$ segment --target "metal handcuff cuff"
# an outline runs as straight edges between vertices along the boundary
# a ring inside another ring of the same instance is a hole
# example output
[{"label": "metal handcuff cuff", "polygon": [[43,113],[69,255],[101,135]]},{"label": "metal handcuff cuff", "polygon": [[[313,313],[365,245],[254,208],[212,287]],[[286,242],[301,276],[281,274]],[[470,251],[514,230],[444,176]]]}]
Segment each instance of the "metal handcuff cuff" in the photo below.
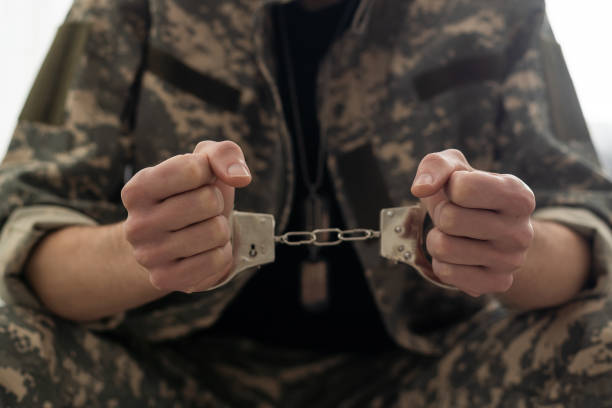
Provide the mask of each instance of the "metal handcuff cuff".
[{"label": "metal handcuff cuff", "polygon": [[[346,242],[380,239],[380,255],[396,263],[400,262],[410,265],[426,280],[439,287],[455,290],[455,288],[440,281],[433,272],[431,263],[424,249],[424,226],[427,214],[426,208],[419,205],[382,209],[380,213],[380,230],[360,229],[343,230],[335,228],[316,229],[312,231],[294,231],[278,236],[274,235],[275,223],[273,215],[269,214],[234,211],[232,217],[233,239],[235,266],[232,277],[246,269],[273,262],[275,258],[275,244],[296,245],[334,246]],[[329,239],[335,233],[335,239]]]}]

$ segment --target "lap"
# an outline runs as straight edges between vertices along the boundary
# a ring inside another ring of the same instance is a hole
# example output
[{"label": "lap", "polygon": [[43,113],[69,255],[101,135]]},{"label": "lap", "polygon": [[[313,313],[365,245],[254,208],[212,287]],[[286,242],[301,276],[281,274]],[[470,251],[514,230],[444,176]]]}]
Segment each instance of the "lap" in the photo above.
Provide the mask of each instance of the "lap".
[{"label": "lap", "polygon": [[[216,402],[211,393],[198,392],[193,379],[187,376],[162,354],[144,345],[126,344],[103,334],[95,333],[80,326],[60,319],[19,307],[3,306],[0,310],[0,406],[5,407],[57,407],[61,406],[104,407],[132,406],[137,407],[166,407],[199,406]],[[220,402],[214,405],[223,406],[227,405]]]},{"label": "lap", "polygon": [[500,307],[493,307],[483,311],[454,331],[446,334],[447,348],[441,357],[428,357],[401,350],[382,353],[360,354],[341,354],[327,360],[313,360],[313,364],[292,368],[303,376],[292,376],[292,371],[279,371],[283,383],[286,406],[308,406],[317,400],[318,406],[341,407],[542,407],[589,407],[612,406],[612,298],[594,297],[588,299],[576,300],[560,308],[521,313],[512,312]]},{"label": "lap", "polygon": [[225,406],[305,406],[330,407],[395,406],[426,407],[497,406],[501,407],[540,406],[601,406],[612,399],[612,299],[592,298],[576,301],[557,309],[518,314],[499,308],[485,310],[451,333],[446,333],[447,347],[442,357],[428,357],[402,350],[364,353],[324,353],[267,346],[246,339],[211,337],[204,333],[179,342],[160,345],[127,344],[61,320],[15,307],[0,307],[0,406],[43,406],[47,400],[54,406]]},{"label": "lap", "polygon": [[392,407],[522,407],[539,406],[580,407],[603,406],[607,400],[612,404],[612,298],[593,297],[574,301],[560,308],[522,313],[511,312],[501,307],[492,307],[483,311],[451,333],[445,333],[446,348],[442,356],[424,356],[402,350],[360,353],[327,353],[271,348],[245,340],[231,339],[219,340],[223,345],[215,346],[206,337],[194,343],[209,349],[198,357],[198,351],[187,351],[208,370],[224,369],[243,379],[235,384],[249,384],[250,389],[238,388],[239,392],[262,396],[273,405],[297,407]]},{"label": "lap", "polygon": [[425,371],[424,378],[405,389],[403,398],[414,398],[428,406],[447,407],[470,406],[521,407],[539,406],[578,407],[607,406],[612,405],[612,297],[593,297],[588,299],[576,300],[559,308],[522,313],[510,312],[500,307],[494,307],[480,313],[449,337],[447,350],[439,360]]}]

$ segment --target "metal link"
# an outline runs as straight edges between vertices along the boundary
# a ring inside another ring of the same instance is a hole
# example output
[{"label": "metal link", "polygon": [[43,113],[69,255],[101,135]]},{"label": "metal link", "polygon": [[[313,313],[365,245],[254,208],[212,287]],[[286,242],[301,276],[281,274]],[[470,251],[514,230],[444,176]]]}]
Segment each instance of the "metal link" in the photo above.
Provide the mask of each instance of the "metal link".
[{"label": "metal link", "polygon": [[359,241],[371,239],[380,237],[380,232],[372,230],[360,228],[356,229],[347,230],[340,232],[338,236],[342,241]]},{"label": "metal link", "polygon": [[[284,244],[292,246],[313,244],[317,239],[316,235],[312,232],[306,231],[297,231],[293,232],[288,232],[280,236],[275,236],[275,242]],[[297,237],[304,237],[306,236],[310,237],[308,239],[304,239],[292,240],[292,238]]]},{"label": "metal link", "polygon": [[342,231],[338,228],[326,228],[322,229],[317,229],[313,231],[313,233],[317,239],[312,245],[319,246],[332,246],[339,245],[342,241],[341,239],[337,239],[333,241],[324,241],[319,239],[319,235],[322,235],[331,233],[335,233],[338,238]]},{"label": "metal link", "polygon": [[[288,232],[280,236],[275,236],[275,242],[278,243],[293,246],[304,245],[327,246],[335,246],[347,241],[363,241],[371,239],[376,239],[380,237],[380,231],[371,230],[362,228],[358,229],[342,230],[338,228],[325,228],[323,229],[316,229],[311,232],[307,231],[300,231]],[[335,240],[329,240],[325,241],[323,235],[332,233],[335,233],[337,237]]]}]

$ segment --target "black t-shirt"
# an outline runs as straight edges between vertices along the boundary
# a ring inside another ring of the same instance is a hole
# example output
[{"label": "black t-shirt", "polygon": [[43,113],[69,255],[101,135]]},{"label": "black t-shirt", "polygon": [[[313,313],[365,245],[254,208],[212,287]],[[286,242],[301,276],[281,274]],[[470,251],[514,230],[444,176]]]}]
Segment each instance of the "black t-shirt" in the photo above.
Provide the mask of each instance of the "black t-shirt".
[{"label": "black t-shirt", "polygon": [[[323,248],[319,255],[328,262],[328,303],[326,308],[314,312],[303,308],[300,298],[300,262],[308,257],[308,248],[278,245],[276,249],[276,262],[261,267],[225,311],[211,331],[244,335],[270,344],[330,350],[370,350],[393,347],[393,342],[386,332],[353,247],[348,242],[338,246]],[[298,103],[310,173],[314,174],[320,133],[315,98],[318,66],[334,37],[346,29],[357,1],[347,0],[319,11],[307,11],[296,1],[275,7],[274,12],[276,30],[275,34],[279,77],[279,87],[289,128],[294,140],[294,161],[297,174],[294,201],[287,231],[304,230],[303,204],[308,194],[298,162],[299,156],[296,151],[295,126],[290,107],[289,93],[281,35],[287,35],[297,91]],[[344,223],[327,170],[319,193],[330,201],[330,225],[344,228]],[[279,18],[284,18],[286,30],[279,29]]]}]

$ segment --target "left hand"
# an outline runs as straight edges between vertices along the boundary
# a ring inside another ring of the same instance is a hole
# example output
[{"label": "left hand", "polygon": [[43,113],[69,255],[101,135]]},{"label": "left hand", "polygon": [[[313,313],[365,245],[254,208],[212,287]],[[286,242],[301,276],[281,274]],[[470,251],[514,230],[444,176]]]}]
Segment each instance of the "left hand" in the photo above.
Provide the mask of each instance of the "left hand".
[{"label": "left hand", "polygon": [[535,208],[534,194],[526,184],[513,175],[490,173],[473,169],[459,150],[451,149],[425,156],[419,165],[411,191],[425,206],[435,226],[426,237],[426,249],[432,256],[433,273],[443,282],[453,286],[474,297],[489,293],[501,293],[507,291],[513,284],[515,272],[523,266],[534,237],[530,216]]}]

